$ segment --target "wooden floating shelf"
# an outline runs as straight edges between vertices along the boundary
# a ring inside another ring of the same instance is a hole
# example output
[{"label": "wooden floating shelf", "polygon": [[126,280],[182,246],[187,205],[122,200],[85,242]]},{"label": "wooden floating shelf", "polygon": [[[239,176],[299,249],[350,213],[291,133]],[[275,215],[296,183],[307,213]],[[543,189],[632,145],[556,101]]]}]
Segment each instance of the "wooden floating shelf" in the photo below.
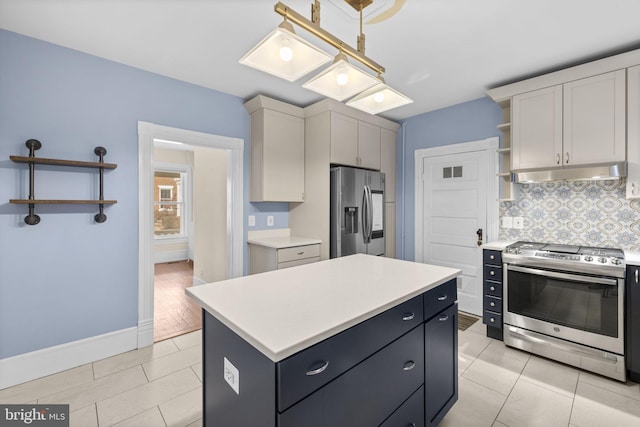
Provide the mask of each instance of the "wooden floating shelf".
[{"label": "wooden floating shelf", "polygon": [[115,204],[118,202],[115,200],[78,200],[46,199],[32,199],[34,200],[26,199],[10,199],[10,204]]},{"label": "wooden floating shelf", "polygon": [[90,168],[94,168],[115,169],[118,164],[97,162],[79,161],[59,159],[39,158],[24,156],[15,156],[11,155],[9,159],[17,163],[24,163],[43,164],[61,166],[83,167]]}]

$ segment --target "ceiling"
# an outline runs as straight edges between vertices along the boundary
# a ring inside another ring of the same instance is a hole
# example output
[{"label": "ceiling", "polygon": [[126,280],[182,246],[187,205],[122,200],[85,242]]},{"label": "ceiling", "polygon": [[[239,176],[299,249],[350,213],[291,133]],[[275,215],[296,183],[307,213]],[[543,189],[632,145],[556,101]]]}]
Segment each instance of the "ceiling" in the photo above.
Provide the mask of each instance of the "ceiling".
[{"label": "ceiling", "polygon": [[[380,114],[394,121],[482,97],[488,88],[588,60],[640,47],[640,0],[407,0],[398,14],[382,22],[363,26],[366,37],[366,55],[386,68],[385,79],[389,85],[412,98],[414,103]],[[248,99],[262,93],[303,107],[321,99],[319,95],[302,88],[301,84],[318,72],[291,83],[239,64],[238,60],[283,20],[274,10],[274,0],[0,0],[0,28],[30,36],[135,67]],[[355,48],[359,25],[356,10],[335,6],[341,0],[321,0],[321,26]],[[281,0],[285,4],[309,19],[312,0]],[[330,53],[335,52],[332,48],[300,29],[296,29],[298,34]],[[374,0],[373,6],[384,8],[392,5],[395,0]]]}]

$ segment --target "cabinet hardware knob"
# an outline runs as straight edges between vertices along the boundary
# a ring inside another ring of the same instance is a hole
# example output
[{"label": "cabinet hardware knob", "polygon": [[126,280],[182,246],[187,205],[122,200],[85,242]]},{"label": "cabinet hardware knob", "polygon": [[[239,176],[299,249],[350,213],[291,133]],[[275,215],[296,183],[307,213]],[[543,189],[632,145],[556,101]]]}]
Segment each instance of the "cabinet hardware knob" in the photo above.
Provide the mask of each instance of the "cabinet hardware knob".
[{"label": "cabinet hardware knob", "polygon": [[319,367],[308,371],[306,373],[307,376],[311,376],[319,374],[323,372],[328,367],[329,363],[329,361],[323,361]]},{"label": "cabinet hardware knob", "polygon": [[303,255],[304,253],[304,251],[300,251],[302,252],[298,252],[297,255]]},{"label": "cabinet hardware knob", "polygon": [[631,183],[631,192],[634,196],[636,194],[635,183]]},{"label": "cabinet hardware knob", "polygon": [[415,423],[411,423],[406,427],[416,427],[416,424]]},{"label": "cabinet hardware knob", "polygon": [[415,318],[415,314],[413,312],[404,314],[402,320],[405,321],[409,321],[414,319]]},{"label": "cabinet hardware knob", "polygon": [[491,301],[493,302],[490,302],[490,306],[493,307],[495,307],[495,302]]},{"label": "cabinet hardware knob", "polygon": [[489,259],[490,258],[492,260],[496,259],[495,258],[495,256],[494,255],[490,255]]},{"label": "cabinet hardware knob", "polygon": [[447,300],[448,296],[446,293],[445,295],[443,295],[437,298],[439,302],[440,301],[444,301]]},{"label": "cabinet hardware knob", "polygon": [[448,315],[444,315],[440,317],[439,317],[438,321],[442,322],[448,320]]},{"label": "cabinet hardware knob", "polygon": [[495,271],[491,270],[493,271],[489,271],[491,272],[489,273],[491,276],[495,276]]},{"label": "cabinet hardware knob", "polygon": [[412,370],[415,366],[416,365],[414,361],[408,361],[404,363],[403,370],[406,371]]},{"label": "cabinet hardware knob", "polygon": [[560,162],[560,155],[561,154],[557,153],[556,158],[556,162],[559,166]]},{"label": "cabinet hardware knob", "polygon": [[495,291],[495,287],[493,286],[491,286],[490,289],[491,291]]},{"label": "cabinet hardware knob", "polygon": [[568,165],[569,161],[569,152],[567,152],[566,155],[566,162]]},{"label": "cabinet hardware knob", "polygon": [[494,318],[490,318],[490,322],[493,323],[495,323],[495,319]]}]

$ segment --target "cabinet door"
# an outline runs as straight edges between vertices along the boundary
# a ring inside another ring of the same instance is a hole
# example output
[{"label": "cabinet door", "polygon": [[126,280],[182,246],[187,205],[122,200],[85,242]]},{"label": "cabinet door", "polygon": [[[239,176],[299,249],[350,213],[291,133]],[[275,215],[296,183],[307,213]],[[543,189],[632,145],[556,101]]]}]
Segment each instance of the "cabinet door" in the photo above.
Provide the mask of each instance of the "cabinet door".
[{"label": "cabinet door", "polygon": [[358,120],[358,163],[360,167],[371,169],[380,170],[381,160],[380,162],[381,140],[380,127],[364,122]]},{"label": "cabinet door", "polygon": [[269,201],[302,202],[304,194],[304,119],[276,111],[264,109],[251,114],[251,201]]},{"label": "cabinet door", "polygon": [[387,203],[395,202],[396,185],[396,181],[395,177],[396,173],[396,133],[387,129],[381,128],[380,131],[380,168],[381,172],[385,173],[385,198]]},{"label": "cabinet door", "polygon": [[354,166],[358,166],[357,158],[358,156],[357,144],[358,138],[358,120],[352,118],[335,112],[331,112],[330,119],[330,133],[331,163]]},{"label": "cabinet door", "polygon": [[626,347],[627,367],[630,372],[630,379],[636,382],[640,381],[640,267],[636,266],[627,266],[626,293],[626,307],[625,305],[627,330],[626,331]]},{"label": "cabinet door", "polygon": [[640,65],[627,69],[627,94],[627,107],[628,111],[627,120],[628,140],[627,144],[628,170],[626,197],[630,199],[640,197]]},{"label": "cabinet door", "polygon": [[625,87],[625,69],[604,74],[567,83],[563,86],[564,100],[564,105],[563,165],[582,165],[605,162],[624,161],[626,156],[625,105],[626,98]]},{"label": "cabinet door", "polygon": [[457,302],[425,323],[425,417],[427,426],[437,426],[441,420],[458,398],[457,325]]},{"label": "cabinet door", "polygon": [[562,86],[555,86],[514,96],[512,100],[512,170],[559,166],[561,166],[562,140]]}]

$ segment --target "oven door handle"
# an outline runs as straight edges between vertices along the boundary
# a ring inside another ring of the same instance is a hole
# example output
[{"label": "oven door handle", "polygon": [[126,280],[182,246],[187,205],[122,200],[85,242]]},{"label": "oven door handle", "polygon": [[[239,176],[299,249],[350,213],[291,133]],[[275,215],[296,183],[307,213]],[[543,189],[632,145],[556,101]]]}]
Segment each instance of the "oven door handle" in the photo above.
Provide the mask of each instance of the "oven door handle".
[{"label": "oven door handle", "polygon": [[617,286],[618,284],[617,280],[607,278],[587,276],[576,275],[552,271],[529,268],[527,267],[515,266],[507,264],[507,270],[538,275],[542,276],[568,280],[612,286]]}]

